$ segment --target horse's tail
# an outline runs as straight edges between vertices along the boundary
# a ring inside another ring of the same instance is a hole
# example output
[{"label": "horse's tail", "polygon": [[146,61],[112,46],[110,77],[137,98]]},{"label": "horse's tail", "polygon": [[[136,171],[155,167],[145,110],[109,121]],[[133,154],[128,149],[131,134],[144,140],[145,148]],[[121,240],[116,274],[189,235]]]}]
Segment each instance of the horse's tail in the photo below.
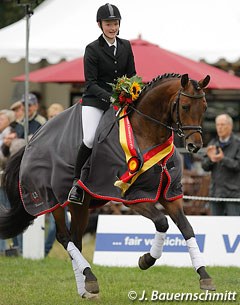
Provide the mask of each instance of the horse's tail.
[{"label": "horse's tail", "polygon": [[35,217],[27,213],[24,207],[20,196],[18,184],[19,176],[20,166],[24,151],[24,147],[15,154],[8,161],[2,183],[5,190],[7,194],[10,204],[10,208],[0,207],[0,239],[6,239],[14,237],[21,233],[31,224]]}]

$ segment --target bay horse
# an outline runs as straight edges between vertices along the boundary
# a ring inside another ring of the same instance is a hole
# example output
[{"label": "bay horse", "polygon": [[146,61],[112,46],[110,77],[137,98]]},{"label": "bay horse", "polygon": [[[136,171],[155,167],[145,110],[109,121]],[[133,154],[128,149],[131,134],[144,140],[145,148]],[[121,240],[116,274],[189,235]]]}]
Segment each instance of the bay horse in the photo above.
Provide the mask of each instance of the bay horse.
[{"label": "bay horse", "polygon": [[[93,273],[90,265],[82,254],[82,238],[88,222],[89,208],[93,202],[103,199],[102,204],[112,199],[122,202],[135,212],[149,219],[154,223],[156,230],[155,237],[149,253],[145,254],[139,258],[139,267],[143,270],[149,269],[161,256],[165,237],[168,227],[168,220],[162,210],[158,207],[160,202],[166,212],[177,226],[185,239],[193,266],[200,277],[200,289],[215,290],[213,282],[206,270],[204,261],[198,247],[192,227],[184,214],[181,188],[182,166],[178,151],[175,148],[171,139],[174,132],[185,139],[186,150],[195,154],[202,146],[202,130],[201,125],[204,113],[207,107],[204,90],[210,81],[209,75],[199,81],[191,80],[187,74],[164,74],[154,79],[143,88],[137,101],[127,107],[126,113],[118,118],[114,117],[114,124],[107,129],[107,133],[100,142],[105,143],[113,131],[113,125],[117,128],[124,119],[129,120],[134,140],[137,144],[142,163],[136,172],[132,173],[131,168],[125,167],[127,171],[118,182],[120,186],[110,186],[119,191],[121,195],[119,200],[113,196],[96,196],[82,180],[78,182],[85,190],[85,198],[82,205],[67,202],[67,196],[72,184],[74,163],[77,152],[75,148],[75,154],[71,155],[74,145],[69,149],[62,139],[51,146],[47,141],[55,142],[53,132],[63,135],[64,121],[55,128],[53,127],[66,117],[60,114],[56,117],[56,121],[48,121],[33,137],[25,149],[12,157],[7,166],[5,173],[4,183],[11,205],[11,209],[1,211],[0,218],[0,238],[11,238],[24,231],[34,220],[39,215],[51,211],[55,219],[57,231],[56,237],[70,255],[75,276],[79,295],[84,298],[93,298],[98,296],[99,290],[97,279]],[[54,201],[53,207],[37,212],[27,208],[27,199],[32,200],[32,205],[39,208],[45,201]],[[154,196],[149,199],[141,194],[145,182],[148,189],[152,189],[155,183]],[[71,215],[71,223],[70,230],[66,227],[64,208],[67,204]],[[54,175],[60,165],[52,162],[63,157],[63,175]],[[95,169],[99,166],[94,161],[94,152],[93,150],[89,175],[95,177]],[[34,179],[38,179],[35,185],[43,188],[42,201],[36,201],[40,196],[37,191],[33,191]],[[78,105],[69,110],[65,115],[72,121],[72,114],[76,115],[76,107],[82,107]],[[170,150],[161,158],[157,157],[159,153],[170,147]],[[126,199],[133,189],[137,198]],[[157,159],[151,168],[146,166],[153,158]],[[62,187],[57,188],[55,184],[60,182],[61,178],[63,182]],[[113,184],[109,179],[105,179],[105,185]],[[137,163],[131,158],[134,167]],[[67,163],[73,158],[71,166]],[[40,141],[42,148],[36,145]],[[159,185],[152,178],[159,180]],[[69,179],[65,179],[67,175],[71,175]],[[115,165],[110,165],[114,171]],[[64,196],[57,195],[62,192]],[[71,137],[69,132],[67,138]],[[102,150],[97,148],[97,152]],[[109,155],[106,159],[111,159]],[[35,171],[39,173],[34,175]]]}]

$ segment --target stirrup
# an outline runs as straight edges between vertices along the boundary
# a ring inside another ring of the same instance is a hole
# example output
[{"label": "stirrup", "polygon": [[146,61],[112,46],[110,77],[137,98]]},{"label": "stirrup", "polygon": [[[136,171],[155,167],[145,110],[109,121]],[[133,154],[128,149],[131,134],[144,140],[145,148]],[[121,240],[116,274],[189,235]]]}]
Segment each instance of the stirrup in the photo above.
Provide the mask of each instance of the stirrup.
[{"label": "stirrup", "polygon": [[[79,187],[75,185],[71,188],[71,189],[68,195],[68,196],[67,200],[72,203],[78,204],[82,205],[84,201],[85,197],[85,191]],[[79,188],[81,190],[82,194],[80,194],[77,192],[77,188]]]}]

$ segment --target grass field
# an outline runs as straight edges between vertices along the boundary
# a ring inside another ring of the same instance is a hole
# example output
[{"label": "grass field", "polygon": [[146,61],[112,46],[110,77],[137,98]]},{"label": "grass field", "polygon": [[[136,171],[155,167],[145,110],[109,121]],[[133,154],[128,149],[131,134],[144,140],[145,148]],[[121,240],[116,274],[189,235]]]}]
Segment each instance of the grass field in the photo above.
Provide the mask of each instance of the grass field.
[{"label": "grass field", "polygon": [[[0,273],[1,277],[0,290],[0,305],[63,305],[88,304],[91,302],[100,305],[122,305],[135,303],[142,304],[156,303],[159,304],[221,304],[240,304],[240,268],[231,268],[212,267],[208,269],[216,284],[218,293],[225,293],[229,291],[237,293],[236,301],[210,301],[206,302],[202,301],[176,301],[150,300],[153,289],[163,294],[164,293],[202,293],[199,289],[198,277],[192,268],[153,267],[146,271],[142,271],[137,268],[121,268],[105,267],[93,265],[93,270],[98,278],[100,289],[100,299],[92,301],[82,299],[77,295],[74,276],[72,270],[70,260],[63,250],[56,243],[48,258],[41,260],[35,261],[11,257],[0,257]],[[92,256],[93,242],[90,240],[88,249],[91,250],[85,252],[85,256],[91,261]],[[138,295],[137,299],[133,302],[128,297],[128,292],[134,290]],[[142,302],[139,299],[145,289],[148,299]]]}]

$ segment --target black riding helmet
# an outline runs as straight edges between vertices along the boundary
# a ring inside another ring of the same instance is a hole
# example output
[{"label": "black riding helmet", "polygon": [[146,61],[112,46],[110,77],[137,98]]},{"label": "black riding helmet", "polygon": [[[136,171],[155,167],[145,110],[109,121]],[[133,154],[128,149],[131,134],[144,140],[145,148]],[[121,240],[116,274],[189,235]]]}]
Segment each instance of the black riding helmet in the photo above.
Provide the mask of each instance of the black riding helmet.
[{"label": "black riding helmet", "polygon": [[121,17],[121,16],[118,8],[114,5],[107,3],[99,8],[97,12],[97,22],[100,22],[100,24],[102,20],[119,20],[120,23]]}]

